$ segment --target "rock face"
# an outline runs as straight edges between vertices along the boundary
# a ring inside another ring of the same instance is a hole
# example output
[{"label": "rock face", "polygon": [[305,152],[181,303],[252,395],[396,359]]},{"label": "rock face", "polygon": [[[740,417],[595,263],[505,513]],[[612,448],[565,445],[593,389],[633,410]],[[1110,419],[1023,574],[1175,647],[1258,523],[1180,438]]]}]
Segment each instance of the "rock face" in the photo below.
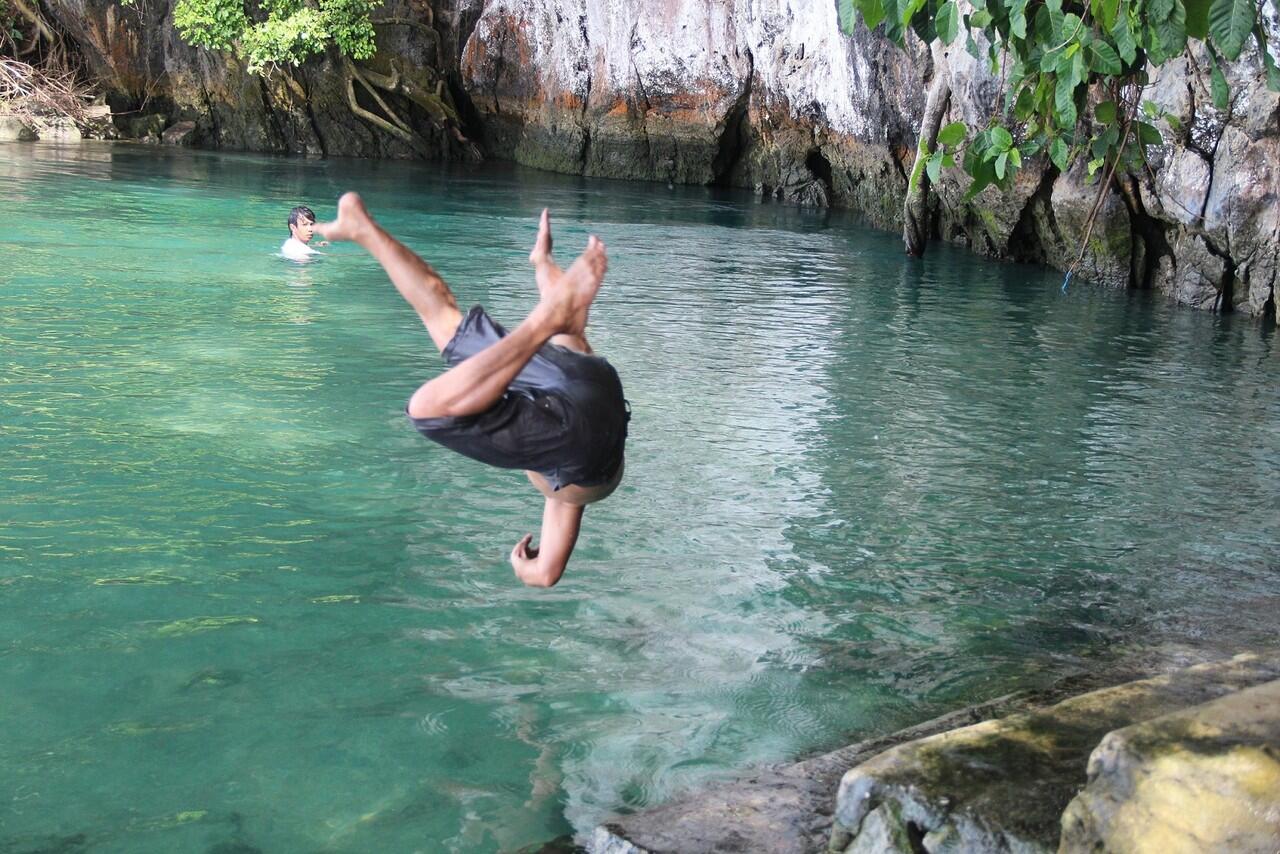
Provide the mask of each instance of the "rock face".
[{"label": "rock face", "polygon": [[[472,137],[492,156],[558,171],[596,176],[743,187],[784,202],[849,207],[880,228],[898,229],[934,57],[922,48],[907,54],[861,26],[852,37],[841,33],[833,0],[640,0],[625,4],[576,0],[390,0],[377,11],[379,55],[364,64],[365,80],[393,81],[394,91],[361,84],[337,52],[266,78],[248,74],[234,58],[189,47],[172,28],[172,0],[122,7],[113,0],[45,0],[44,5],[74,40],[111,93],[117,114],[160,114],[163,127],[191,120],[190,142],[209,147],[320,155],[453,158],[477,156]],[[1274,316],[1280,265],[1280,97],[1265,89],[1259,56],[1249,52],[1227,70],[1233,101],[1224,114],[1209,99],[1205,54],[1167,64],[1144,94],[1177,120],[1160,124],[1166,140],[1143,175],[1121,175],[1103,198],[1098,226],[1085,242],[1085,224],[1097,194],[1078,171],[1063,176],[1045,162],[1028,162],[1011,193],[989,190],[968,201],[956,175],[943,174],[926,219],[933,234],[985,254],[1070,267],[1084,245],[1079,276],[1108,284],[1156,290],[1195,308]],[[980,127],[993,112],[1001,83],[960,48],[947,53],[953,89],[948,116]],[[1276,0],[1265,0],[1264,15],[1273,45],[1280,42]],[[376,120],[385,105],[401,119],[399,130]]]},{"label": "rock face", "polygon": [[[841,34],[833,2],[790,3],[779,0],[644,0],[626,5],[583,0],[488,0],[462,55],[462,76],[494,154],[539,167],[598,176],[750,187],[763,196],[812,205],[834,204],[852,208],[880,227],[898,228],[932,61],[926,50],[909,56],[863,28],[851,37]],[[1166,143],[1147,174],[1122,176],[1102,203],[1100,221],[1084,248],[1080,276],[1109,284],[1155,289],[1193,307],[1274,315],[1280,232],[1280,100],[1263,86],[1260,59],[1254,54],[1229,69],[1234,101],[1225,115],[1212,107],[1207,86],[1185,59],[1165,67],[1148,95],[1179,121],[1164,126]],[[1085,240],[1085,222],[1098,194],[1075,172],[1064,176],[1042,161],[1026,168],[1012,194],[989,190],[968,202],[955,176],[943,178],[930,218],[936,233],[986,254],[1070,267]],[[994,109],[1000,83],[960,48],[949,52],[953,91],[948,119],[981,126]],[[1274,33],[1275,7],[1270,0],[1265,8]],[[1199,55],[1197,68],[1208,68],[1207,55]]]}]

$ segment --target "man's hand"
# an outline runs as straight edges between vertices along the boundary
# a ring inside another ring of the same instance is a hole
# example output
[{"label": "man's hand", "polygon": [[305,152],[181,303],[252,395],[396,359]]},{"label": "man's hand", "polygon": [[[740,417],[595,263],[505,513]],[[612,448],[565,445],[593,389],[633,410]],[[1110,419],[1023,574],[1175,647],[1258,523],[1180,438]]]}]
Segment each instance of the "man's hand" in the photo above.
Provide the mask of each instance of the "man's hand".
[{"label": "man's hand", "polygon": [[537,547],[531,546],[533,534],[527,534],[517,542],[510,555],[510,561],[518,578],[527,585],[536,586],[550,586],[542,580],[537,559],[539,552]]},{"label": "man's hand", "polygon": [[550,587],[556,584],[562,576],[577,539],[583,512],[583,506],[569,504],[547,498],[544,504],[544,513],[539,547],[532,546],[532,534],[527,534],[516,544],[511,553],[510,560],[517,576],[526,585],[540,587]]}]

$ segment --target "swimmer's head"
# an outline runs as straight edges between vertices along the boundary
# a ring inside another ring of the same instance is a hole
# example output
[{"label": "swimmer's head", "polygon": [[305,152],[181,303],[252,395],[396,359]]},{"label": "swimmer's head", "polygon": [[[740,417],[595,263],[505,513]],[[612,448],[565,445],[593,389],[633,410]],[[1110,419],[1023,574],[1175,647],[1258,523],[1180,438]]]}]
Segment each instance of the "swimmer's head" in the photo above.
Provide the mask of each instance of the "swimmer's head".
[{"label": "swimmer's head", "polygon": [[297,206],[290,211],[288,219],[289,230],[292,236],[303,243],[309,243],[313,236],[316,217],[313,211],[305,206]]}]

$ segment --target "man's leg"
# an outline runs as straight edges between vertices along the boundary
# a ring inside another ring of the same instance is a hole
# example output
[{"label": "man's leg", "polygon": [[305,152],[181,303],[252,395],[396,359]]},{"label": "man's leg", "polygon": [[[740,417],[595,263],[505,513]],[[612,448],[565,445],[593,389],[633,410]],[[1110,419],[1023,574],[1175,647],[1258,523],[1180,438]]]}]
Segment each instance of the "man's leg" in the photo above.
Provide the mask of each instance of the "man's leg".
[{"label": "man's leg", "polygon": [[316,231],[330,241],[349,240],[357,243],[372,254],[382,266],[397,289],[418,313],[438,349],[442,350],[453,337],[462,318],[456,299],[444,281],[425,261],[394,238],[372,219],[359,196],[348,192],[339,199],[337,219],[332,223],[316,223]]},{"label": "man's leg", "polygon": [[[420,387],[409,402],[409,414],[416,418],[471,415],[483,412],[500,399],[511,382],[546,341],[559,334],[581,337],[585,328],[587,312],[601,284],[607,267],[606,246],[592,235],[585,251],[564,274],[540,287],[541,299],[529,316],[507,336]],[[338,221],[316,227],[329,240],[353,240],[368,250],[387,268],[388,260],[399,267],[394,274],[389,266],[388,271],[397,287],[417,309],[424,296],[434,296],[424,279],[438,281],[445,295],[449,291],[427,265],[393,239],[370,218],[358,196],[349,192],[340,199]],[[426,314],[428,329],[441,348],[447,344],[461,319],[455,303],[453,320],[447,338],[438,339]]]}]

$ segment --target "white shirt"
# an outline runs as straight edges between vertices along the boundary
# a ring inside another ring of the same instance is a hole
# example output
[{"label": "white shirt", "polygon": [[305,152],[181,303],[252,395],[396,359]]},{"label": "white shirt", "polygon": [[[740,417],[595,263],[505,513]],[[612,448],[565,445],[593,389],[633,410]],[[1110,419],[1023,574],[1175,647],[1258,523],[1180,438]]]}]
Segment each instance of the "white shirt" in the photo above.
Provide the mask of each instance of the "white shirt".
[{"label": "white shirt", "polygon": [[321,254],[306,244],[292,236],[281,245],[280,252],[285,258],[292,260],[302,260],[314,255]]}]

